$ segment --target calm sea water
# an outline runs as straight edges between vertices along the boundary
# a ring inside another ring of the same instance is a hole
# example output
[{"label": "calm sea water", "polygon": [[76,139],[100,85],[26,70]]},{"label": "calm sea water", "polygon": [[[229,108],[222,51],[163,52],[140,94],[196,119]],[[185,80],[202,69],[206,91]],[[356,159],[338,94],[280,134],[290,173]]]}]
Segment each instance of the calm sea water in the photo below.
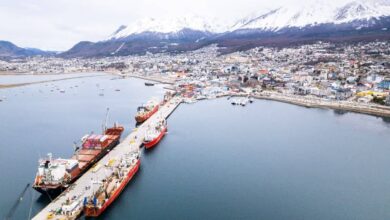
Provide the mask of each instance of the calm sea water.
[{"label": "calm sea water", "polygon": [[[182,104],[168,119],[169,133],[156,148],[143,154],[141,169],[122,194],[100,219],[338,219],[390,219],[390,124],[381,118],[352,113],[338,113],[331,110],[311,109],[270,101],[258,101],[246,107],[231,106],[225,98],[188,105]],[[65,93],[51,92],[51,83],[47,87],[43,84],[4,90],[0,90],[0,97],[5,94],[8,100],[0,103],[0,165],[2,169],[0,207],[2,216],[8,211],[27,182],[31,182],[35,174],[38,156],[49,152],[66,158],[72,150],[72,142],[87,132],[100,129],[106,107],[111,107],[111,119],[126,125],[127,133],[134,125],[134,114],[138,105],[152,96],[163,96],[162,86],[145,88],[143,81],[134,79],[112,80],[112,76],[87,78],[53,83],[65,89]],[[34,192],[32,196],[28,193],[18,209],[14,219],[26,219],[31,202],[34,214],[47,204],[48,199]],[[105,96],[99,95],[103,87]]]}]

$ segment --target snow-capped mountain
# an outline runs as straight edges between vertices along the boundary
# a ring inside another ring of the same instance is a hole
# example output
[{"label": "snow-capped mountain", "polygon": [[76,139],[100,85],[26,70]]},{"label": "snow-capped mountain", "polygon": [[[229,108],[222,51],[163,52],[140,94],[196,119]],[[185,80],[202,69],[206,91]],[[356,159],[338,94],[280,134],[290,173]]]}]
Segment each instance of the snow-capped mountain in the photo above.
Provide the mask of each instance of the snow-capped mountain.
[{"label": "snow-capped mountain", "polygon": [[284,28],[295,27],[303,27],[329,23],[338,24],[346,23],[358,20],[364,20],[386,16],[390,16],[390,0],[358,0],[352,1],[346,4],[334,3],[330,3],[324,0],[318,0],[314,2],[295,4],[275,8],[270,10],[265,13],[254,13],[232,24],[227,23],[223,24],[216,19],[208,19],[193,15],[182,17],[152,18],[145,18],[134,22],[126,26],[120,26],[118,30],[108,37],[108,40],[125,38],[129,36],[145,33],[174,34],[178,33],[184,29],[208,33],[222,33],[231,32],[244,29],[258,29],[270,31],[276,31]]},{"label": "snow-capped mountain", "polygon": [[137,21],[126,26],[122,26],[110,36],[109,35],[109,39],[121,39],[133,35],[145,33],[173,34],[177,33],[185,29],[196,31],[213,33],[218,32],[224,31],[224,27],[222,25],[218,25],[218,22],[214,19],[212,23],[205,19],[199,16],[191,15],[190,16],[180,17],[156,18],[145,18]]},{"label": "snow-capped mountain", "polygon": [[293,44],[314,42],[320,40],[338,42],[352,42],[390,39],[390,0],[354,0],[348,3],[330,3],[326,0],[318,0],[312,3],[290,4],[268,10],[263,9],[232,24],[226,23],[221,23],[216,19],[208,19],[193,15],[182,17],[156,18],[148,18],[137,21],[125,26],[121,26],[109,37],[99,42],[81,42],[62,55],[68,57],[79,56],[83,57],[94,56],[117,56],[133,54],[142,54],[147,52],[156,53],[164,52],[173,53],[179,53],[185,51],[195,50],[211,44],[217,44],[223,50],[230,52],[238,50],[243,50],[263,45],[278,46],[287,46]]},{"label": "snow-capped mountain", "polygon": [[258,29],[272,31],[276,31],[284,28],[313,26],[321,24],[326,24],[330,23],[335,24],[339,24],[346,23],[358,20],[365,20],[383,17],[390,16],[390,0],[357,0],[343,5],[335,4],[331,4],[328,2],[319,0],[309,4],[299,4],[288,6],[279,7],[267,13],[258,16],[245,18],[237,22],[230,30],[233,31],[241,29]]}]

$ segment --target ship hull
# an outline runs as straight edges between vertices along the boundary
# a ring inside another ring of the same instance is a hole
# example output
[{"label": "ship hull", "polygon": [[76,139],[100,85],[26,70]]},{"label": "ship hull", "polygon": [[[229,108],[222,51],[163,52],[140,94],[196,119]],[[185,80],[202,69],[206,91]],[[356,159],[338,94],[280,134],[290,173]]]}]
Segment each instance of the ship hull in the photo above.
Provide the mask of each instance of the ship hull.
[{"label": "ship hull", "polygon": [[33,186],[33,190],[34,189],[40,193],[46,195],[50,195],[48,196],[52,197],[56,196],[62,193],[66,188],[65,186],[60,185],[58,186],[51,187],[47,186]]},{"label": "ship hull", "polygon": [[145,114],[138,116],[138,114],[135,118],[136,122],[138,123],[142,123],[152,116],[152,115],[158,111],[159,106],[157,104],[152,110]]},{"label": "ship hull", "polygon": [[119,186],[113,193],[110,197],[104,204],[101,208],[93,207],[84,207],[84,215],[87,217],[97,217],[101,215],[111,204],[111,203],[115,201],[117,197],[118,197],[129,182],[137,172],[139,170],[140,164],[140,160],[138,160],[136,164],[128,173],[126,177],[121,183]]},{"label": "ship hull", "polygon": [[41,193],[46,195],[50,195],[52,197],[58,196],[61,193],[71,184],[73,183],[80,177],[90,168],[98,161],[117,145],[119,144],[120,139],[121,135],[120,135],[114,140],[98,154],[91,160],[82,167],[77,173],[73,174],[71,180],[65,185],[61,184],[55,185],[38,185],[34,184],[33,187],[35,190]]},{"label": "ship hull", "polygon": [[148,149],[152,148],[158,144],[164,136],[166,133],[167,129],[165,126],[164,128],[156,138],[151,141],[147,142],[143,142],[144,145],[146,149]]}]

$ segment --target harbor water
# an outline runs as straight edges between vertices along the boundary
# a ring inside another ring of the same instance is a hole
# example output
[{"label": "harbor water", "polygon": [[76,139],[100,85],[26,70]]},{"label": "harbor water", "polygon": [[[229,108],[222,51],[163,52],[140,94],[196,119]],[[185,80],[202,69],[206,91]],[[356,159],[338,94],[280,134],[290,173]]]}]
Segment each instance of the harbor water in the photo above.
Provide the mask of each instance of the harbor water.
[{"label": "harbor water", "polygon": [[[245,107],[233,106],[224,98],[204,101],[193,104],[183,104],[168,118],[168,134],[155,148],[142,154],[141,169],[119,197],[99,219],[301,219],[390,219],[390,173],[388,169],[390,165],[390,124],[386,119],[361,114],[340,112],[323,109],[311,109],[278,102],[257,100]],[[164,92],[161,85],[145,88],[144,81],[136,79],[121,79],[111,76],[97,76],[0,90],[0,97],[7,97],[0,105],[0,165],[2,169],[0,207],[0,215],[4,216],[9,211],[26,184],[33,181],[39,157],[51,152],[57,157],[68,157],[72,154],[73,142],[91,131],[100,132],[106,108],[111,108],[110,123],[117,121],[126,126],[126,135],[135,125],[134,116],[137,106],[154,96],[161,98]],[[35,192],[28,191],[16,211],[13,219],[27,219],[31,207],[33,216],[51,200]]]}]

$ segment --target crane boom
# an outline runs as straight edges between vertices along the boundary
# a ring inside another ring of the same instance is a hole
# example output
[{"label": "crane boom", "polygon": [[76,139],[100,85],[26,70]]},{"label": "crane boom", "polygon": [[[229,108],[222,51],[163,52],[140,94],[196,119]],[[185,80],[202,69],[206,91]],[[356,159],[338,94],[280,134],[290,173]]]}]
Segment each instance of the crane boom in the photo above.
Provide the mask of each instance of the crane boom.
[{"label": "crane boom", "polygon": [[5,218],[5,220],[10,220],[14,214],[19,205],[23,199],[24,196],[26,192],[30,185],[30,183],[28,183],[23,190],[14,204],[8,213]]}]

